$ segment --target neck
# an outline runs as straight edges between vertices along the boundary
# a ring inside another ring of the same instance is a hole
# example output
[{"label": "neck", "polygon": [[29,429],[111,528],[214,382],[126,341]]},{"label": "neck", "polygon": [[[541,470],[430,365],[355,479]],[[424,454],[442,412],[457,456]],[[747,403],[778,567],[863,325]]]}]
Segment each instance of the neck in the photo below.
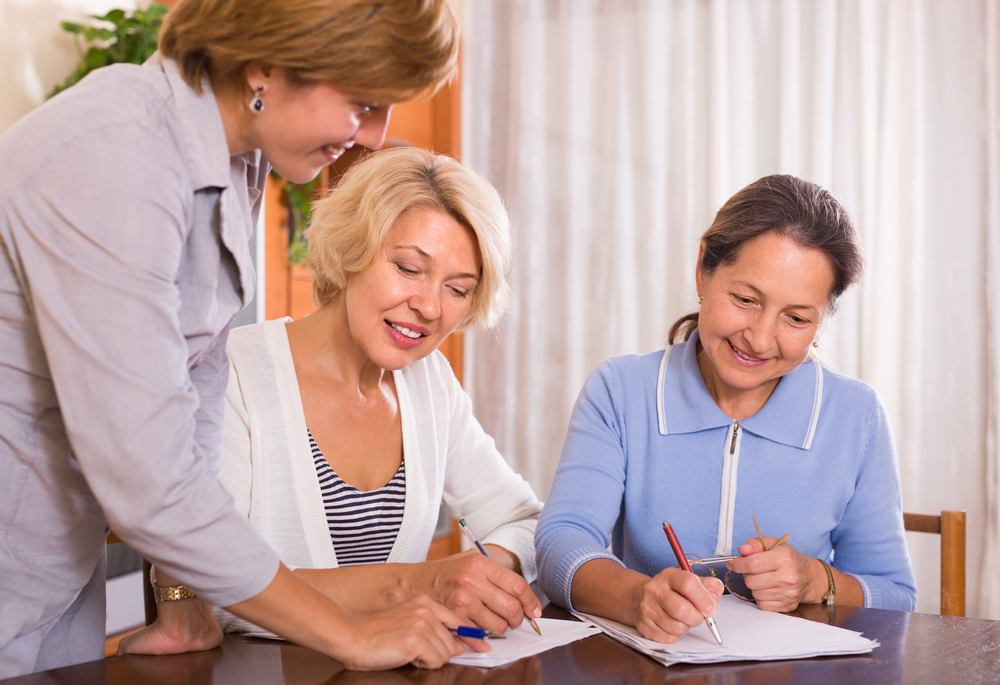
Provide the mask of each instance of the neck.
[{"label": "neck", "polygon": [[728,416],[739,422],[754,415],[764,406],[778,384],[781,378],[771,380],[749,389],[736,388],[729,385],[722,380],[699,341],[697,349],[697,360],[702,377],[708,391],[718,407]]},{"label": "neck", "polygon": [[256,148],[251,135],[253,116],[246,105],[242,100],[239,93],[230,86],[212,79],[212,86],[224,128],[230,157],[235,156]]},{"label": "neck", "polygon": [[363,393],[381,385],[386,371],[372,362],[351,336],[342,290],[314,313],[286,325],[292,357],[297,369],[301,368],[309,373],[320,374],[332,380]]}]

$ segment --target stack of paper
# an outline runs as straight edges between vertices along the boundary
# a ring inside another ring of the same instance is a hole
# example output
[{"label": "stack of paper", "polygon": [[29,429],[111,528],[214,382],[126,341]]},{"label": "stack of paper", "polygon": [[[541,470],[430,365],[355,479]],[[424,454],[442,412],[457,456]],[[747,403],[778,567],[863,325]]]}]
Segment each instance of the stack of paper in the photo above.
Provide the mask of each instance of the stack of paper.
[{"label": "stack of paper", "polygon": [[726,595],[721,599],[715,618],[724,643],[722,648],[715,642],[704,622],[672,644],[662,644],[643,638],[635,628],[604,618],[588,614],[576,613],[579,618],[594,623],[610,636],[668,666],[677,663],[707,663],[742,660],[772,660],[805,658],[817,656],[868,653],[880,644],[876,641],[864,638],[861,633],[782,614],[759,610],[757,606]]},{"label": "stack of paper", "polygon": [[475,652],[467,647],[463,654],[451,658],[450,663],[483,668],[489,668],[507,665],[512,662],[602,632],[599,628],[585,622],[541,618],[535,619],[543,635],[537,635],[525,620],[519,627],[507,631],[505,639],[489,640],[492,651],[484,653]]}]

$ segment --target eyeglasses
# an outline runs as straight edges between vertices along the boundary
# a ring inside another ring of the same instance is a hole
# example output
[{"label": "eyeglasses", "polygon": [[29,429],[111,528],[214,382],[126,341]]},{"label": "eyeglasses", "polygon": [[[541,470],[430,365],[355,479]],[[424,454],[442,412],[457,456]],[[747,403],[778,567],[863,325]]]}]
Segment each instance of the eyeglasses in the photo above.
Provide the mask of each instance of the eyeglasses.
[{"label": "eyeglasses", "polygon": [[[696,565],[705,565],[708,569],[712,577],[718,578],[714,564],[723,563],[740,557],[736,556],[725,556],[702,558],[690,553],[685,555],[688,559],[689,563],[692,567]],[[734,590],[733,585],[735,585],[733,577],[733,572],[727,568],[725,574],[721,579],[726,589],[733,596],[741,600],[752,603],[756,603],[756,599],[752,595],[748,596],[743,593],[744,589],[740,587],[740,591]],[[680,567],[679,562],[676,566]]]},{"label": "eyeglasses", "polygon": [[[736,556],[724,556],[704,558],[688,553],[686,556],[691,566],[701,564],[707,567],[712,577],[719,578],[713,564],[724,563],[740,557]],[[743,589],[739,592],[733,589],[733,572],[727,568],[722,580],[729,593],[741,600],[756,604],[756,599],[751,595],[744,594]],[[775,544],[768,548],[762,535],[754,514],[753,521],[762,547],[766,552],[783,544],[789,539],[790,535],[783,535]]]}]

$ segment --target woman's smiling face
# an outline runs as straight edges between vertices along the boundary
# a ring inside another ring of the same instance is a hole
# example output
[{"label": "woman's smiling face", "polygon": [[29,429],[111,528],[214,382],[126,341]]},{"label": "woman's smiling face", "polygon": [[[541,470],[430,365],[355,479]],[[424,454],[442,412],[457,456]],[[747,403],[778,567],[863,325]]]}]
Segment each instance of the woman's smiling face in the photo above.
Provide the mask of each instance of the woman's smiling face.
[{"label": "woman's smiling face", "polygon": [[481,268],[478,245],[474,233],[449,215],[433,209],[420,208],[407,211],[397,219],[373,265],[363,271],[348,274],[345,291],[348,322],[351,337],[372,363],[386,370],[396,370],[431,354],[463,320],[470,311]]},{"label": "woman's smiling face", "polygon": [[720,396],[734,398],[747,391],[764,393],[764,402],[782,376],[794,370],[805,358],[829,309],[834,273],[828,257],[817,249],[803,247],[790,238],[776,233],[766,233],[743,245],[735,264],[720,266],[710,277],[698,269],[697,276],[698,292],[703,299],[698,321],[699,338],[710,364],[700,363],[703,379],[718,404]]},{"label": "woman's smiling face", "polygon": [[375,150],[383,144],[392,108],[391,104],[378,105],[363,98],[346,93],[327,82],[299,83],[290,81],[286,71],[279,67],[256,67],[247,85],[267,83],[262,94],[264,108],[260,115],[251,117],[250,144],[260,149],[281,176],[295,183],[305,183],[315,178],[324,167],[335,162],[345,151],[356,143]]}]

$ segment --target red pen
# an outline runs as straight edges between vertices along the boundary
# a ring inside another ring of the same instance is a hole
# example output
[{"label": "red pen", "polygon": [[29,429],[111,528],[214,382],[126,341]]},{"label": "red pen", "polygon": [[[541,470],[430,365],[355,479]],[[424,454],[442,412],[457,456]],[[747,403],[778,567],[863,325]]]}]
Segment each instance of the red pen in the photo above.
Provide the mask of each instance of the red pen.
[{"label": "red pen", "polygon": [[[662,525],[671,547],[683,570],[692,572],[690,565],[682,548],[672,528],[668,522],[664,521]],[[714,638],[720,646],[724,645],[715,621],[713,617],[705,617],[705,621]]]}]

